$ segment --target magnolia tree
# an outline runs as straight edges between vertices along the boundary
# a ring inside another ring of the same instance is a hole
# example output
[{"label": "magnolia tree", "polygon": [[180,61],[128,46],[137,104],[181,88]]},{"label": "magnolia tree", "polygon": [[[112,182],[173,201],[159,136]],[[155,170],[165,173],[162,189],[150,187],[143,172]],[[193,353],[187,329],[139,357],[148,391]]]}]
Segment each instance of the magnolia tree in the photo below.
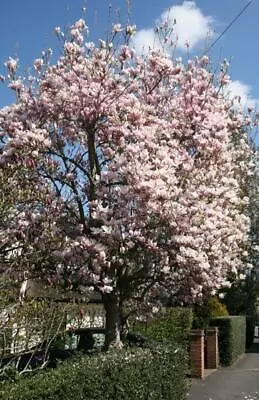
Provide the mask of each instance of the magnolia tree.
[{"label": "magnolia tree", "polygon": [[258,251],[259,253],[258,240],[259,235],[258,228],[258,217],[259,195],[259,189],[258,150],[255,142],[253,139],[250,144],[251,148],[251,152],[248,158],[242,159],[241,154],[238,155],[241,157],[239,165],[251,164],[250,174],[244,174],[241,185],[241,189],[246,199],[246,211],[250,219],[250,224],[249,239],[244,250],[245,255],[248,256],[251,266],[247,274],[240,274],[239,279],[236,279],[231,287],[225,291],[223,290],[224,301],[227,306],[229,311],[234,314],[238,314],[257,315],[257,302],[259,286],[258,283]]},{"label": "magnolia tree", "polygon": [[259,200],[259,159],[258,150],[255,145],[253,154],[254,164],[255,166],[253,171],[253,175],[251,175],[247,181],[246,186],[246,192],[249,199],[249,208],[248,208],[250,220],[250,247],[249,245],[250,257],[254,266],[256,275],[258,275],[257,269],[258,267],[258,259],[259,247],[258,245],[259,233],[258,229],[259,225],[259,218],[258,214]]},{"label": "magnolia tree", "polygon": [[1,186],[0,211],[0,274],[1,301],[6,301],[15,300],[21,284],[27,271],[27,277],[29,272],[31,277],[37,277],[46,267],[49,262],[53,263],[50,250],[52,245],[54,251],[55,242],[53,234],[53,213],[50,205],[48,201],[51,189],[46,184],[38,181],[36,173],[28,169],[27,160],[20,165],[11,163],[0,167],[0,182]]},{"label": "magnolia tree", "polygon": [[[63,55],[52,65],[49,60],[50,50],[33,64],[37,75],[21,78],[17,73],[18,60],[7,60],[10,87],[16,92],[17,103],[0,111],[0,127],[2,146],[0,161],[3,168],[27,166],[28,175],[48,193],[41,204],[41,214],[46,216],[49,224],[41,224],[33,241],[29,237],[28,244],[32,255],[36,243],[40,243],[42,254],[48,254],[49,266],[38,270],[42,277],[48,277],[53,283],[67,285],[68,288],[101,293],[107,317],[106,326],[106,346],[121,346],[121,329],[126,317],[141,306],[152,307],[161,295],[169,295],[181,303],[191,302],[221,287],[231,271],[237,272],[246,266],[242,253],[247,237],[249,222],[243,210],[234,152],[246,153],[249,146],[233,144],[233,134],[240,133],[249,120],[243,114],[231,112],[231,105],[222,94],[221,87],[228,82],[224,63],[217,81],[209,69],[207,56],[190,61],[185,65],[160,52],[151,51],[145,56],[137,56],[128,44],[135,27],[114,25],[111,42],[100,41],[98,46],[86,41],[87,26],[82,19],[71,26],[70,37],[66,39],[59,27],[56,32],[63,43]],[[33,207],[28,209],[26,225],[30,227],[35,214]],[[29,228],[22,230],[25,237]]]},{"label": "magnolia tree", "polygon": [[[15,165],[9,165],[7,166],[2,166],[0,172],[0,191],[1,195],[0,202],[0,265],[1,274],[0,278],[1,296],[1,300],[4,300],[3,293],[9,291],[7,281],[13,286],[13,277],[17,281],[23,276],[23,272],[26,267],[26,260],[25,251],[30,236],[35,236],[35,230],[36,224],[30,224],[29,228],[28,215],[32,220],[39,203],[44,196],[42,192],[35,187],[35,180],[32,180],[27,173],[27,168],[23,166],[19,167]],[[26,229],[27,235],[24,234]]]}]

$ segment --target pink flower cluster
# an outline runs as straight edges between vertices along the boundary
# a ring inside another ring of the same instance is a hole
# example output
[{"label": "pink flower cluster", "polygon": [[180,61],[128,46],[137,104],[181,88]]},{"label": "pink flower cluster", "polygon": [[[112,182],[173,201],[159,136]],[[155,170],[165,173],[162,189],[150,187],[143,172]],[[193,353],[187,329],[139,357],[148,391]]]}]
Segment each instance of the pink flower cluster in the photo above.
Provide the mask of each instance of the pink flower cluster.
[{"label": "pink flower cluster", "polygon": [[[226,284],[229,273],[238,273],[247,267],[242,255],[250,223],[244,212],[243,201],[240,195],[240,185],[248,171],[247,166],[241,168],[237,161],[249,159],[249,147],[242,131],[244,118],[230,110],[230,105],[213,81],[213,75],[207,70],[208,58],[190,61],[185,65],[175,62],[160,52],[150,52],[146,58],[137,57],[129,47],[123,45],[115,51],[104,42],[98,47],[84,43],[85,22],[80,20],[71,27],[71,41],[64,41],[64,52],[55,65],[47,66],[36,87],[24,86],[18,104],[0,110],[0,132],[4,143],[0,158],[1,165],[24,164],[29,157],[33,160],[31,177],[50,189],[53,199],[51,217],[51,231],[56,248],[51,255],[58,266],[56,272],[60,277],[65,270],[74,288],[79,284],[106,293],[119,293],[121,300],[138,299],[148,302],[160,289],[184,302],[192,301]],[[35,60],[36,70],[42,69],[42,60]],[[123,29],[117,24],[113,29],[117,36]],[[7,68],[14,70],[17,66],[11,59]],[[239,141],[233,142],[234,133],[240,134]],[[133,34],[135,28],[127,27],[127,34]],[[220,76],[221,84],[226,77]]]}]

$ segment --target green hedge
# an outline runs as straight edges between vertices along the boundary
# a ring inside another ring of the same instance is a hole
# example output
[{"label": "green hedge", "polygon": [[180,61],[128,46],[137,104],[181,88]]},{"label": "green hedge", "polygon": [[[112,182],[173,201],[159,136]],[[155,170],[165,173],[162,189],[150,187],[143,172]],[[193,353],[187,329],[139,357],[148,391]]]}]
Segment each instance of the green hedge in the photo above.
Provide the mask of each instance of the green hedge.
[{"label": "green hedge", "polygon": [[56,369],[39,373],[34,376],[21,378],[18,382],[11,384],[3,384],[0,388],[0,398],[4,400],[98,400],[152,400],[185,400],[188,388],[186,379],[187,361],[186,352],[178,346],[158,344],[154,347],[148,346],[141,348],[127,348],[120,351],[111,351],[107,353],[101,353],[74,359],[62,364]]},{"label": "green hedge", "polygon": [[154,319],[147,322],[136,322],[133,327],[133,331],[141,333],[147,337],[159,341],[166,340],[178,344],[186,346],[189,341],[189,333],[192,327],[193,315],[191,308],[175,307],[167,307],[164,316],[157,319]]},{"label": "green hedge", "polygon": [[211,320],[210,323],[211,326],[217,326],[219,329],[219,352],[220,364],[223,366],[228,366],[232,365],[235,360],[241,355],[245,352],[246,344],[246,320],[245,316],[230,316],[226,317],[218,317]]}]

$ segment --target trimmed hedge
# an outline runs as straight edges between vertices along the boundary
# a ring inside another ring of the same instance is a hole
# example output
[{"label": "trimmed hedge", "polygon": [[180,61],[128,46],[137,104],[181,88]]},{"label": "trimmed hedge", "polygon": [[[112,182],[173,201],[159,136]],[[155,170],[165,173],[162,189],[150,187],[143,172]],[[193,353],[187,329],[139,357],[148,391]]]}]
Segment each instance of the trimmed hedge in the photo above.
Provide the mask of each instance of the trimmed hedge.
[{"label": "trimmed hedge", "polygon": [[3,384],[0,388],[0,398],[4,400],[85,400],[160,400],[185,400],[188,388],[186,379],[187,361],[186,352],[179,346],[158,344],[154,346],[147,346],[143,348],[128,348],[118,351],[114,350],[107,353],[100,353],[73,359],[60,365],[57,369],[42,372],[33,376],[22,378],[17,382],[12,384]]},{"label": "trimmed hedge", "polygon": [[192,327],[193,315],[191,308],[175,307],[167,307],[164,316],[157,319],[154,319],[147,322],[136,322],[133,327],[133,331],[141,333],[147,337],[157,341],[161,341],[166,340],[178,344],[185,346],[188,345],[189,339],[189,333]]},{"label": "trimmed hedge", "polygon": [[229,366],[233,364],[237,359],[241,355],[245,352],[246,346],[246,316],[229,316],[227,317],[219,317],[215,318],[210,321],[210,326],[217,326],[219,329],[219,352],[220,364],[223,366]]}]

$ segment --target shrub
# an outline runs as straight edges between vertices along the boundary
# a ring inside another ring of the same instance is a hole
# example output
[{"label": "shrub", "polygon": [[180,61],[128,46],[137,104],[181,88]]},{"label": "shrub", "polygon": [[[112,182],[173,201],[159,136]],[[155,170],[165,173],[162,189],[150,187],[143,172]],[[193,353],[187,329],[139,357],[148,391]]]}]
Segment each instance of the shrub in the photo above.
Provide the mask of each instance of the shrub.
[{"label": "shrub", "polygon": [[255,317],[251,315],[247,315],[246,318],[246,348],[248,348],[252,346],[254,338],[254,332],[256,321]]},{"label": "shrub", "polygon": [[188,344],[189,337],[189,333],[192,326],[193,315],[191,308],[171,307],[166,308],[165,316],[145,322],[139,322],[135,323],[133,329],[137,332],[143,333],[147,337],[159,341],[167,340],[173,343],[184,345]]},{"label": "shrub", "polygon": [[210,326],[217,326],[219,329],[219,352],[220,364],[223,366],[229,366],[241,355],[245,352],[246,338],[246,318],[243,316],[230,316],[226,317],[221,317],[215,318],[210,321]]},{"label": "shrub", "polygon": [[228,311],[225,305],[221,303],[219,299],[217,297],[213,296],[208,298],[201,303],[199,304],[195,304],[193,311],[194,315],[193,320],[193,328],[204,329],[208,327],[211,319],[214,318],[224,316],[228,316]]},{"label": "shrub", "polygon": [[186,352],[179,346],[159,344],[155,346],[142,341],[143,348],[126,348],[120,351],[111,351],[107,353],[101,353],[74,359],[62,364],[56,369],[52,371],[45,371],[32,377],[20,379],[17,383],[2,386],[0,390],[0,397],[4,400],[57,400],[61,399],[68,400],[137,400],[147,399],[158,400],[186,400],[187,388],[186,374],[187,364]]},{"label": "shrub", "polygon": [[256,306],[258,294],[258,281],[256,275],[256,268],[254,271],[253,268],[247,276],[245,280],[238,280],[232,284],[230,288],[226,290],[224,301],[229,311],[233,315],[256,315]]}]

